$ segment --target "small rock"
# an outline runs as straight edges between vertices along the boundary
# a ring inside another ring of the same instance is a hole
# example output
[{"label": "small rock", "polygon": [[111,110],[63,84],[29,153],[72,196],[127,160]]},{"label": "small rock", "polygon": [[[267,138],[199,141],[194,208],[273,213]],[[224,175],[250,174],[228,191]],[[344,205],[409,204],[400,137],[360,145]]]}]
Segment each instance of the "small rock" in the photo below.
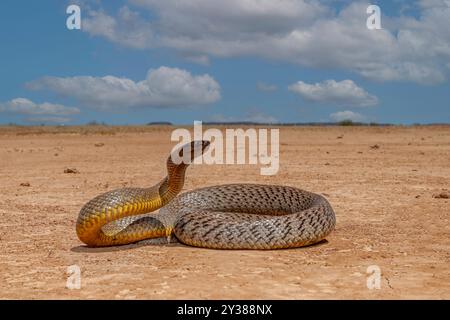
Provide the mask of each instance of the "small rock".
[{"label": "small rock", "polygon": [[75,168],[66,168],[64,171],[64,173],[77,174],[80,172]]},{"label": "small rock", "polygon": [[381,147],[377,144],[370,146],[371,149],[378,149]]},{"label": "small rock", "polygon": [[336,139],[341,139],[345,136],[341,135],[336,137],[338,138]]},{"label": "small rock", "polygon": [[325,162],[325,166],[329,166],[331,164],[327,162],[326,164]]},{"label": "small rock", "polygon": [[28,182],[23,182],[25,183],[20,183],[20,186],[25,187],[29,187],[32,185]]},{"label": "small rock", "polygon": [[450,192],[444,191],[443,192],[436,194],[433,195],[433,198],[440,199],[450,199]]},{"label": "small rock", "polygon": [[94,146],[97,147],[102,147],[106,144],[102,143],[95,143]]}]

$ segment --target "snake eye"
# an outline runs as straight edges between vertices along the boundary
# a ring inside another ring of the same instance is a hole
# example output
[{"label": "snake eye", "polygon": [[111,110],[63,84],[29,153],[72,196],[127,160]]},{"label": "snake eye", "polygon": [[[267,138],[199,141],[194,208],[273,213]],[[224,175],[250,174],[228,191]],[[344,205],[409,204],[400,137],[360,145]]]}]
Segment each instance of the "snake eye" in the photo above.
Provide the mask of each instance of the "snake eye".
[{"label": "snake eye", "polygon": [[210,144],[210,141],[204,140],[197,140],[191,142],[191,155],[192,159],[203,154]]},{"label": "snake eye", "polygon": [[207,140],[203,140],[201,141],[202,143],[202,150],[203,152],[210,146],[211,142]]}]

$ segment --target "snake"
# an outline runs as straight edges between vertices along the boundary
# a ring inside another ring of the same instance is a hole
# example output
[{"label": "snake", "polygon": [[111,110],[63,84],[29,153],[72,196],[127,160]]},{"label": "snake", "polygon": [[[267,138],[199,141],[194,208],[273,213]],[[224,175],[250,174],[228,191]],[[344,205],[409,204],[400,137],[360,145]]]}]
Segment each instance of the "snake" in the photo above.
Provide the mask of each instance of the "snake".
[{"label": "snake", "polygon": [[[289,186],[258,184],[230,184],[204,187],[181,193],[184,184],[186,171],[192,160],[204,153],[210,144],[208,140],[196,140],[175,149],[167,159],[167,176],[155,185],[145,188],[127,187],[106,192],[87,202],[80,210],[76,224],[76,232],[79,239],[89,247],[117,246],[143,242],[158,243],[180,242],[189,246],[217,249],[257,249],[261,250],[291,248],[306,246],[320,242],[334,230],[336,222],[335,214],[329,202],[321,195]],[[173,154],[183,158],[183,161],[174,161]]]}]

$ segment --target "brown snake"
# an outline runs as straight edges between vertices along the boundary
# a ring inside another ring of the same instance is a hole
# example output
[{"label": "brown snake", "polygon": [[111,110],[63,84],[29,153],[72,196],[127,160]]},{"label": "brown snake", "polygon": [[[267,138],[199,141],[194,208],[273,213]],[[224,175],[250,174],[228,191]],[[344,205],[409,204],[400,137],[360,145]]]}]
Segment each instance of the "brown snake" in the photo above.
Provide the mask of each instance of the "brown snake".
[{"label": "brown snake", "polygon": [[[167,177],[153,187],[147,188],[125,188],[111,191],[98,196],[91,200],[82,207],[76,225],[76,231],[80,240],[89,246],[108,246],[128,244],[149,239],[169,239],[173,236],[184,244],[201,247],[221,249],[273,249],[297,247],[313,244],[325,238],[335,227],[335,215],[332,208],[326,199],[320,195],[286,186],[251,184],[234,184],[208,187],[194,190],[177,196],[183,187],[187,163],[175,164],[170,155],[167,161]],[[179,155],[190,154],[191,161],[198,154],[193,152],[197,148],[202,154],[209,145],[209,141],[198,141],[186,145],[179,150]],[[147,214],[160,208],[159,213]]]}]

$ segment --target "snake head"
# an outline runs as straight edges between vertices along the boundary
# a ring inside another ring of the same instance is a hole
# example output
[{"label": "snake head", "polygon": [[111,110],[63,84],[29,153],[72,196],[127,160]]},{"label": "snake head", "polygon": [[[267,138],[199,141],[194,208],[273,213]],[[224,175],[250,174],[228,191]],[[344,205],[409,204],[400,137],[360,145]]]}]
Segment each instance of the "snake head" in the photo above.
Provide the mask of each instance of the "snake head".
[{"label": "snake head", "polygon": [[195,140],[188,143],[179,148],[172,151],[171,155],[171,159],[173,163],[178,164],[184,163],[185,164],[190,164],[196,158],[202,155],[206,150],[210,144],[210,141],[204,140]]},{"label": "snake head", "polygon": [[209,146],[210,145],[210,141],[206,140],[197,140],[191,142],[191,156],[194,157],[195,157],[204,153]]}]

